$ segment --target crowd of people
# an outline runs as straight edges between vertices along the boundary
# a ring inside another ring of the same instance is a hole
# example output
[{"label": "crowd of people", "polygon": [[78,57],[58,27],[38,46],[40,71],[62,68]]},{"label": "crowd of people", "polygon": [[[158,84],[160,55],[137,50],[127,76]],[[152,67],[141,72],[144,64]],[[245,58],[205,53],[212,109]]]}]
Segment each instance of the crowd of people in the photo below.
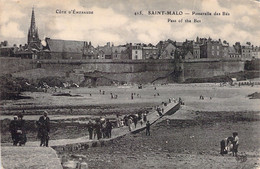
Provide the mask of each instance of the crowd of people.
[{"label": "crowd of people", "polygon": [[106,119],[102,117],[99,118],[94,120],[90,120],[87,125],[89,136],[89,138],[90,140],[95,139],[107,138],[111,138],[112,134],[112,129],[114,128],[118,128],[122,127],[127,126],[129,131],[132,131],[134,126],[134,128],[136,128],[139,121],[141,127],[145,122],[147,126],[147,122],[149,123],[147,119],[147,115],[148,111],[143,112],[145,113],[141,113],[141,112],[137,114],[126,115],[122,117],[120,117],[118,113],[116,116],[116,120],[112,121],[108,119]]}]

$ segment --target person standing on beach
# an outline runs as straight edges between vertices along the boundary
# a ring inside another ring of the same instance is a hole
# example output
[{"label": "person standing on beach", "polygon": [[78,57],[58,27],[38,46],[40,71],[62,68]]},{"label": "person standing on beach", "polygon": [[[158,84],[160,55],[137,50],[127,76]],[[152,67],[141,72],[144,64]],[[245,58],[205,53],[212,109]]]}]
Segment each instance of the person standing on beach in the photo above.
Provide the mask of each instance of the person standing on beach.
[{"label": "person standing on beach", "polygon": [[147,120],[147,115],[146,111],[143,115],[143,121],[146,122]]},{"label": "person standing on beach", "polygon": [[110,138],[111,138],[112,132],[112,124],[109,120],[108,118],[106,124],[107,137]]},{"label": "person standing on beach", "polygon": [[132,122],[132,118],[130,117],[129,116],[127,121],[129,130],[130,131],[132,131],[132,127],[131,126]]},{"label": "person standing on beach", "polygon": [[220,149],[220,154],[223,156],[225,153],[225,140],[221,140],[220,145],[221,149],[220,147],[221,151]]},{"label": "person standing on beach", "polygon": [[102,125],[100,121],[97,121],[95,127],[95,129],[97,137],[98,140],[102,138],[102,132],[101,131]]},{"label": "person standing on beach", "polygon": [[121,127],[121,121],[119,117],[119,114],[116,115],[116,121],[118,129],[119,128]]},{"label": "person standing on beach", "polygon": [[150,137],[150,125],[149,121],[147,121],[146,126],[146,136],[148,136],[149,135]]},{"label": "person standing on beach", "polygon": [[94,128],[93,124],[90,120],[88,124],[88,125],[89,139],[92,140],[93,136],[93,132]]},{"label": "person standing on beach", "polygon": [[25,144],[27,140],[26,134],[25,131],[25,120],[23,120],[23,115],[21,114],[18,115],[17,126],[17,130],[16,134],[18,135],[16,135],[17,141],[15,142],[19,143],[19,146],[24,145],[25,145]]},{"label": "person standing on beach", "polygon": [[17,124],[18,116],[14,116],[14,118],[10,123],[9,127],[9,131],[10,131],[13,143],[14,146],[18,145],[17,144]]},{"label": "person standing on beach", "polygon": [[135,115],[133,119],[133,120],[135,127],[136,128],[138,120],[138,117]]},{"label": "person standing on beach", "polygon": [[48,112],[46,111],[44,111],[43,116],[42,115],[36,123],[38,126],[38,138],[40,138],[41,142],[40,141],[40,146],[44,146],[48,147],[49,138],[50,126],[50,120],[48,116]]},{"label": "person standing on beach", "polygon": [[234,131],[233,136],[234,139],[232,143],[233,144],[232,155],[233,153],[233,157],[234,155],[237,156],[238,149],[239,143],[238,133],[236,131],[235,133]]}]

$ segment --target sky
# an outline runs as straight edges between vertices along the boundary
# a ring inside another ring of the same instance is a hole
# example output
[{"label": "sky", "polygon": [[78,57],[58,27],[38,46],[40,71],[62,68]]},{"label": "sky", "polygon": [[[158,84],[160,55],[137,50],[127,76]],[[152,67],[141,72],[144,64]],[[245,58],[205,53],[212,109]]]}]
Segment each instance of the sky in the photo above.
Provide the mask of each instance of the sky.
[{"label": "sky", "polygon": [[[245,43],[250,41],[253,45],[260,46],[260,4],[259,0],[191,0],[187,1],[179,0],[110,0],[103,1],[99,0],[0,0],[0,41],[8,40],[9,45],[16,44],[25,44],[27,41],[27,36],[31,18],[32,8],[34,7],[36,22],[38,28],[40,39],[43,40],[47,37],[55,39],[91,41],[94,46],[101,45],[111,42],[115,45],[130,43],[151,43],[155,45],[161,40],[171,39],[177,41],[194,40],[197,36],[202,37],[225,40],[231,45],[237,42]],[[182,11],[184,15],[148,15],[148,11],[162,11],[160,10],[178,12]],[[93,11],[93,14],[70,14],[67,12],[75,9],[77,11]],[[201,13],[210,12],[212,16],[192,15],[192,12]],[[66,11],[66,14],[57,14],[57,10]],[[221,16],[213,16],[214,12],[221,13]],[[134,15],[141,10],[144,15]],[[194,23],[194,19],[201,20],[201,23]],[[185,23],[185,19],[190,19],[192,23]],[[222,12],[229,13],[229,15],[222,16]],[[168,22],[169,19],[177,22]],[[183,22],[178,22],[181,18]]]}]

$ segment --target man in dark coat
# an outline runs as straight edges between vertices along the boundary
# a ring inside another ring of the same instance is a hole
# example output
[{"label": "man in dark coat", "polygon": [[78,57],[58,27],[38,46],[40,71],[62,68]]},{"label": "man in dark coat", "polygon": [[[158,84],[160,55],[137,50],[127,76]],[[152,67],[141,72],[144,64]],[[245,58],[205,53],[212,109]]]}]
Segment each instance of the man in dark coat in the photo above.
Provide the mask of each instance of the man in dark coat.
[{"label": "man in dark coat", "polygon": [[110,138],[111,138],[112,130],[112,124],[109,120],[108,118],[106,124],[107,137]]},{"label": "man in dark coat", "polygon": [[93,135],[94,126],[92,122],[90,120],[88,124],[89,140],[90,139],[92,139]]},{"label": "man in dark coat", "polygon": [[50,126],[50,119],[49,119],[47,111],[44,111],[43,117],[42,115],[37,122],[38,128],[38,139],[39,137],[41,141],[40,146],[44,146],[48,147],[49,136]]},{"label": "man in dark coat", "polygon": [[21,114],[18,115],[17,125],[16,140],[17,138],[16,142],[19,143],[19,146],[24,145],[25,145],[25,144],[27,140],[26,134],[25,131],[25,120],[23,120],[23,115]]},{"label": "man in dark coat", "polygon": [[102,138],[102,131],[101,133],[102,123],[101,125],[100,121],[97,121],[95,126],[95,130],[97,135],[97,138],[98,140]]},{"label": "man in dark coat", "polygon": [[18,142],[17,141],[17,123],[18,117],[16,116],[14,116],[14,120],[11,121],[9,126],[9,130],[11,134],[12,138],[13,144],[14,145],[16,146]]}]

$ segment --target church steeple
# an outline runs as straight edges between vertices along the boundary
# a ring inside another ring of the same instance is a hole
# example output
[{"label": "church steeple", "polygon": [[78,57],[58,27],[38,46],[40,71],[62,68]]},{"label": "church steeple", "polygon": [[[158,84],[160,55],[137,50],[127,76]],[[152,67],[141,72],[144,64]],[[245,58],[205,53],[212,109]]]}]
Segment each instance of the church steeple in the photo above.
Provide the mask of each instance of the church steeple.
[{"label": "church steeple", "polygon": [[30,27],[28,33],[28,40],[27,42],[29,46],[33,46],[31,45],[36,44],[38,46],[40,46],[40,42],[41,42],[38,35],[38,28],[37,30],[35,19],[34,8],[32,8],[32,12],[31,19]]},{"label": "church steeple", "polygon": [[34,8],[32,8],[31,22],[30,29],[34,30],[36,28],[35,21]]}]

